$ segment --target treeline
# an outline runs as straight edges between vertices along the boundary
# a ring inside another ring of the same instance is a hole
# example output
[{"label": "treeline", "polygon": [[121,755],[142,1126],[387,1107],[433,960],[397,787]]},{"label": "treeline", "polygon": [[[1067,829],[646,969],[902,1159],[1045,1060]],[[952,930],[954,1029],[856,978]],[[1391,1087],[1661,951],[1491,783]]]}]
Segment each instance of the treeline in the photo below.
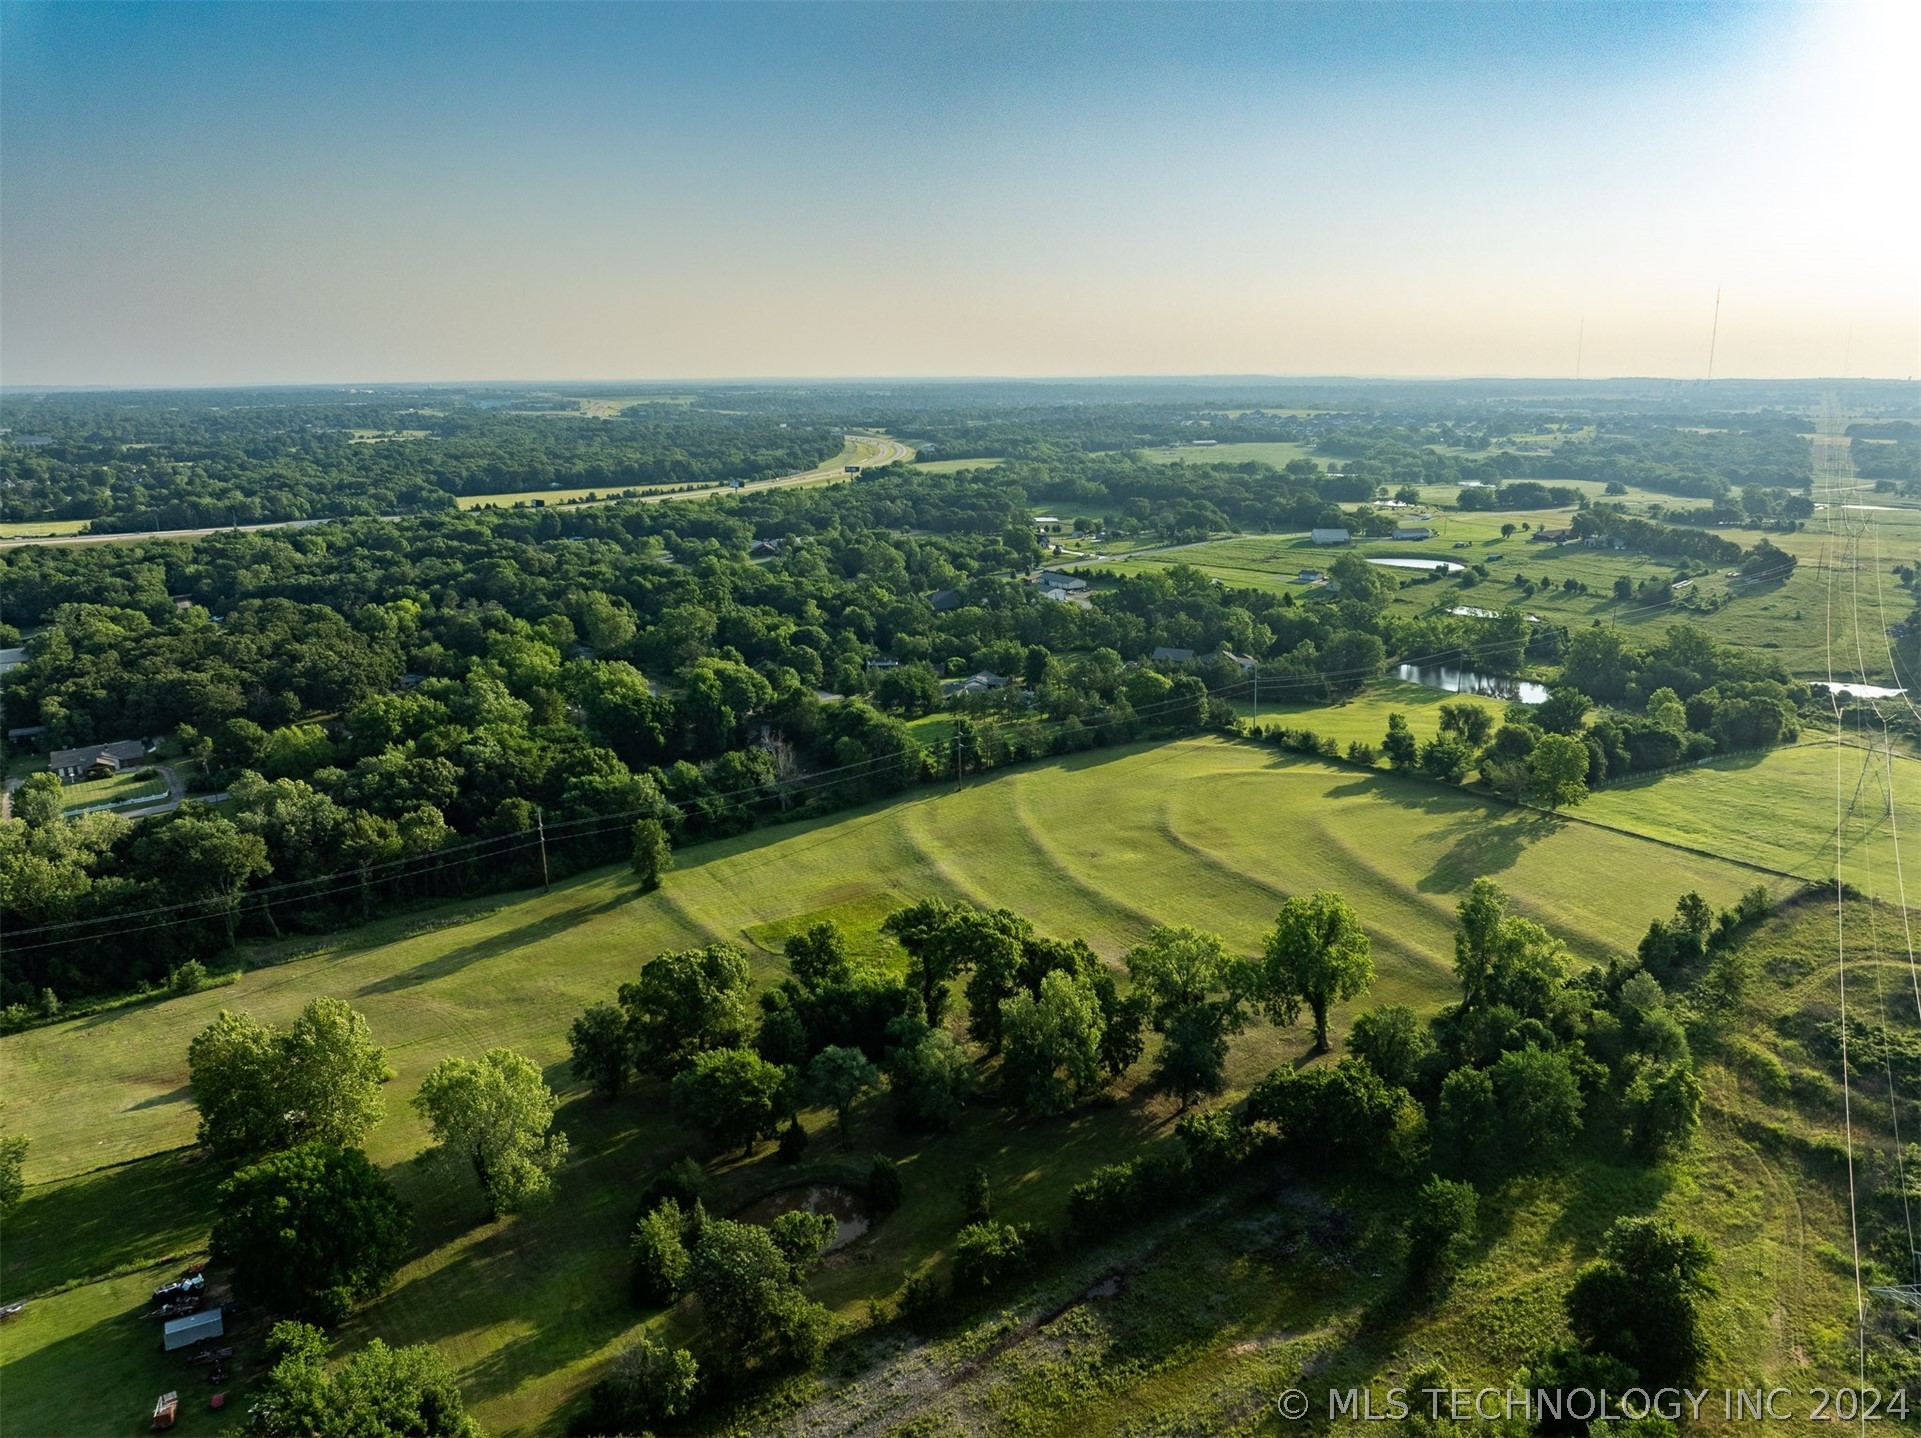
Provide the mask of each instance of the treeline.
[{"label": "treeline", "polygon": [[[1546,478],[1610,481],[1676,495],[1716,499],[1747,488],[1805,490],[1811,481],[1812,463],[1810,442],[1786,425],[1754,429],[1696,430],[1691,428],[1646,426],[1623,435],[1611,421],[1591,443],[1562,445],[1533,465],[1532,472]],[[1693,423],[1720,422],[1719,416]]]},{"label": "treeline", "polygon": [[0,442],[0,481],[8,521],[87,519],[101,532],[200,527],[451,508],[454,497],[558,489],[621,490],[767,479],[817,466],[841,450],[841,434],[826,426],[664,404],[635,405],[611,420],[463,405],[457,396],[429,394],[344,404],[336,394],[291,400],[262,395],[238,396],[236,404],[164,407],[111,397],[55,395],[5,406],[7,420],[48,439],[30,447]]}]

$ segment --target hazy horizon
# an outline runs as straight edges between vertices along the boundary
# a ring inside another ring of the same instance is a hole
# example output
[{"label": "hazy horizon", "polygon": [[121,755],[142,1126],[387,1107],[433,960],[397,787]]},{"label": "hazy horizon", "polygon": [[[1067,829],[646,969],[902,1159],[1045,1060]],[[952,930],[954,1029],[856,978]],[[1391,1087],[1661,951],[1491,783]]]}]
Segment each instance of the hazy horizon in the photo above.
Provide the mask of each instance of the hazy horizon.
[{"label": "hazy horizon", "polygon": [[1921,369],[1921,287],[1911,149],[1921,124],[1916,11],[1882,4],[1270,6],[78,6],[8,3],[0,11],[0,374],[9,389],[451,384],[625,384],[1122,379],[1703,379],[1714,379],[1909,378]]}]

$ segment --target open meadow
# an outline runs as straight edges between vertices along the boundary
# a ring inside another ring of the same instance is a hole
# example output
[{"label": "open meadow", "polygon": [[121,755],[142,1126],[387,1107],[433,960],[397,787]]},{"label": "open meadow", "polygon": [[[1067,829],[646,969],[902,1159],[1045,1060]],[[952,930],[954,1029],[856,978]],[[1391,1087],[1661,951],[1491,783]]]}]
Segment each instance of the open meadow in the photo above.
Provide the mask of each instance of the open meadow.
[{"label": "open meadow", "polygon": [[1293,459],[1313,457],[1312,446],[1284,441],[1253,441],[1249,442],[1224,442],[1201,446],[1181,445],[1147,448],[1140,450],[1141,457],[1150,462],[1164,464],[1194,463],[1201,464],[1234,464],[1256,461],[1280,468]]},{"label": "open meadow", "polygon": [[[0,1293],[32,1302],[0,1335],[12,1431],[132,1432],[148,1388],[171,1372],[131,1312],[153,1280],[146,1266],[203,1245],[213,1174],[188,1163],[195,1119],[186,1084],[185,1043],[223,1007],[283,1022],[319,993],[344,998],[365,1013],[396,1074],[369,1148],[417,1209],[417,1254],[392,1290],[344,1329],[346,1340],[435,1341],[453,1360],[482,1424],[497,1432],[559,1432],[565,1406],[645,1315],[627,1304],[623,1240],[638,1188],[661,1163],[694,1146],[648,1087],[614,1105],[589,1096],[566,1072],[566,1024],[661,950],[725,938],[748,945],[759,983],[781,976],[780,940],[798,926],[832,917],[865,953],[899,963],[877,927],[890,908],[927,893],[1016,909],[1050,934],[1083,936],[1111,961],[1158,923],[1188,923],[1220,931],[1236,951],[1251,952],[1284,896],[1326,886],[1347,894],[1373,936],[1378,977],[1368,998],[1337,1013],[1337,1034],[1360,1005],[1402,1001],[1428,1012],[1452,998],[1452,906],[1475,876],[1490,874],[1586,961],[1623,951],[1687,887],[1722,906],[1762,874],[1565,818],[1492,807],[1472,794],[1290,757],[1253,744],[1200,740],[1087,754],[1004,774],[966,789],[688,849],[659,892],[643,896],[621,870],[582,875],[545,894],[463,904],[380,924],[248,973],[233,987],[42,1028],[0,1040],[0,1083],[8,1128],[31,1138],[28,1197],[9,1222]],[[808,1117],[816,1142],[800,1169],[776,1167],[771,1156],[720,1164],[722,1208],[795,1181],[852,1170],[875,1147],[904,1161],[908,1200],[857,1251],[821,1270],[814,1292],[848,1318],[936,1259],[953,1231],[952,1192],[969,1166],[988,1165],[1009,1217],[1058,1224],[1069,1187],[1166,1127],[1173,1105],[1126,1084],[1111,1099],[1058,1120],[1023,1122],[986,1112],[935,1144],[896,1134],[872,1100],[857,1111],[853,1154],[843,1154],[823,1114]],[[535,1057],[565,1100],[559,1121],[575,1144],[552,1209],[490,1223],[471,1184],[417,1159],[427,1139],[405,1102],[437,1059],[503,1045]],[[1230,1089],[1305,1051],[1307,1034],[1256,1025],[1234,1045]]]}]

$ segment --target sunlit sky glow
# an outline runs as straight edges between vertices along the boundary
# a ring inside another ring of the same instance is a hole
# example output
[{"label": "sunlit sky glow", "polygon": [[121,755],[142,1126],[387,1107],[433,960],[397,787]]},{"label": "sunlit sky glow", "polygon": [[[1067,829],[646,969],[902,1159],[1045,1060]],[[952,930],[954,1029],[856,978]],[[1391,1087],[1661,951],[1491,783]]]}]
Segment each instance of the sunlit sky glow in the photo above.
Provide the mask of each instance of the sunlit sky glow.
[{"label": "sunlit sky glow", "polygon": [[0,5],[0,379],[9,385],[278,383],[407,380],[1165,374],[1568,375],[1586,375],[1703,375],[1717,288],[1716,376],[1911,375],[1921,370],[1920,5],[1863,3],[1740,6],[1424,4],[1356,6],[630,6]]}]

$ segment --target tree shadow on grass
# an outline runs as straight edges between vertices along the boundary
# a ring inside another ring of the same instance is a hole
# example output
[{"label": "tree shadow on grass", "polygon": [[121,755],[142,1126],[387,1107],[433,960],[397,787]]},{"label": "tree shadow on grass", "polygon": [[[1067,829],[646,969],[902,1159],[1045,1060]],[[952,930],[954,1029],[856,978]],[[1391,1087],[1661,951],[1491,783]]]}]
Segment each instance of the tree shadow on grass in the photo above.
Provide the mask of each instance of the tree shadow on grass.
[{"label": "tree shadow on grass", "polygon": [[192,1094],[192,1084],[183,1084],[171,1091],[155,1095],[127,1106],[122,1112],[134,1112],[188,1102]]},{"label": "tree shadow on grass", "polygon": [[216,1162],[182,1163],[184,1150],[176,1150],[55,1183],[34,1185],[6,1216],[0,1250],[0,1292],[12,1301],[68,1283],[203,1247],[212,1215],[214,1191],[226,1174]]},{"label": "tree shadow on grass", "polygon": [[454,948],[416,966],[362,986],[355,997],[403,991],[450,976],[470,966],[548,940],[625,905],[635,896],[621,892],[594,905],[572,908]]},{"label": "tree shadow on grass", "polygon": [[1512,867],[1529,847],[1563,828],[1562,821],[1527,811],[1510,811],[1503,813],[1469,814],[1450,826],[1447,832],[1457,835],[1448,850],[1437,860],[1431,870],[1415,884],[1422,893],[1457,893],[1467,890],[1476,878],[1500,873]]}]

